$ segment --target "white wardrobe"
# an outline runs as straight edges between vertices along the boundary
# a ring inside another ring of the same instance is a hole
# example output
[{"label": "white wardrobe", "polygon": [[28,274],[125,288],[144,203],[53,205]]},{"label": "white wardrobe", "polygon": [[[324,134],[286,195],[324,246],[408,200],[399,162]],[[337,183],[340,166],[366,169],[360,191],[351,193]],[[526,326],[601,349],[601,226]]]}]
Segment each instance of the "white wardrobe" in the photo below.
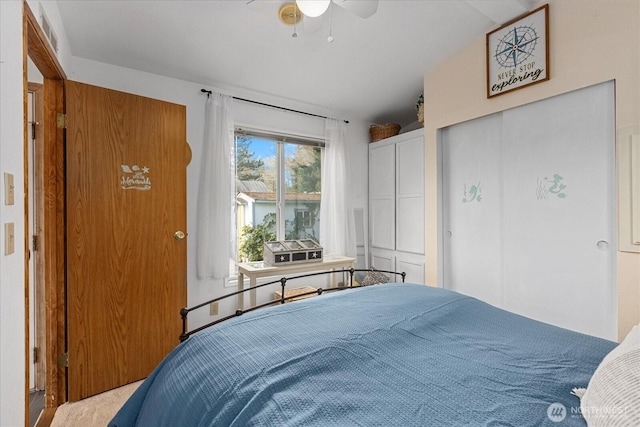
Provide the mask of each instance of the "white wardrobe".
[{"label": "white wardrobe", "polygon": [[405,272],[407,282],[424,283],[425,274],[424,243],[424,180],[424,129],[412,131],[369,144],[369,215],[370,265],[375,269]]},{"label": "white wardrobe", "polygon": [[616,263],[615,130],[614,82],[607,82],[443,129],[441,142],[442,162],[443,286],[473,296],[499,307],[558,326],[613,340],[617,337]]}]

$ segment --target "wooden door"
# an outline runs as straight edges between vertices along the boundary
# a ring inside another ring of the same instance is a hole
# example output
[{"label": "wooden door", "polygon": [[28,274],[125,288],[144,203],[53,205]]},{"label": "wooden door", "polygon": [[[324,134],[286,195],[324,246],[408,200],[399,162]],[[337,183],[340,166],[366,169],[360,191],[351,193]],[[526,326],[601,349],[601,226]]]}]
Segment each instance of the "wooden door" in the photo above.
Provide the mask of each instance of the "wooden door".
[{"label": "wooden door", "polygon": [[174,234],[186,231],[186,171],[188,147],[186,143],[186,110],[183,106],[74,82],[66,81],[67,123],[66,138],[67,242],[66,249],[67,261],[68,397],[71,402],[144,378],[179,341],[181,326],[179,310],[186,305],[186,239]]}]

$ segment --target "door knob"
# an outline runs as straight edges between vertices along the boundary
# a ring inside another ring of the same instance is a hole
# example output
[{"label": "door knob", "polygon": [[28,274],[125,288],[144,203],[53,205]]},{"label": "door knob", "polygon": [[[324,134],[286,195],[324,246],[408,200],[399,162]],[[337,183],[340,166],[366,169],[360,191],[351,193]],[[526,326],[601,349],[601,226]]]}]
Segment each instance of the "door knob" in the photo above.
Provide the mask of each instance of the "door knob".
[{"label": "door knob", "polygon": [[176,240],[180,241],[183,240],[186,236],[186,234],[184,232],[180,231],[176,231],[174,234],[175,241]]}]

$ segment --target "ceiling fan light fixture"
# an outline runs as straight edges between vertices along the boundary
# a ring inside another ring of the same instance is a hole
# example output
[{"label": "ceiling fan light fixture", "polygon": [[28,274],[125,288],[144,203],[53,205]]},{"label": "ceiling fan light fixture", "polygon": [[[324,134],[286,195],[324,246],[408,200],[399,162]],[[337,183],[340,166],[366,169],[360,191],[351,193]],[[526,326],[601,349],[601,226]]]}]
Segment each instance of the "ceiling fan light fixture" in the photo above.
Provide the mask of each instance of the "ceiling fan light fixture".
[{"label": "ceiling fan light fixture", "polygon": [[294,26],[301,21],[303,16],[301,12],[295,3],[289,2],[291,3],[286,3],[281,6],[278,12],[279,20],[284,24],[290,26]]},{"label": "ceiling fan light fixture", "polygon": [[330,4],[331,0],[296,0],[296,3],[301,12],[305,15],[311,17],[317,17],[323,14],[328,8]]}]

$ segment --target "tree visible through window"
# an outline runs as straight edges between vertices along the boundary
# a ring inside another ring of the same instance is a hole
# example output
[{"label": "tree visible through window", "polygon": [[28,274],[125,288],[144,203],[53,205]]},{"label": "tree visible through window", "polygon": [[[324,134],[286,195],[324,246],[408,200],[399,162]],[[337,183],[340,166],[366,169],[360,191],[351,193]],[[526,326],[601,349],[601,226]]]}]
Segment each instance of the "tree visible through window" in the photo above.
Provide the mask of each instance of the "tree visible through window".
[{"label": "tree visible through window", "polygon": [[319,232],[321,181],[321,143],[293,142],[267,136],[242,135],[238,134],[236,138],[236,179],[237,225],[239,256],[239,261],[256,261],[262,259],[262,245],[264,241],[281,240],[314,239],[318,242]]},{"label": "tree visible through window", "polygon": [[236,174],[238,179],[245,181],[249,181],[262,180],[264,172],[264,161],[258,158],[254,158],[255,153],[249,151],[252,140],[246,137],[236,137],[236,164],[237,170]]}]

